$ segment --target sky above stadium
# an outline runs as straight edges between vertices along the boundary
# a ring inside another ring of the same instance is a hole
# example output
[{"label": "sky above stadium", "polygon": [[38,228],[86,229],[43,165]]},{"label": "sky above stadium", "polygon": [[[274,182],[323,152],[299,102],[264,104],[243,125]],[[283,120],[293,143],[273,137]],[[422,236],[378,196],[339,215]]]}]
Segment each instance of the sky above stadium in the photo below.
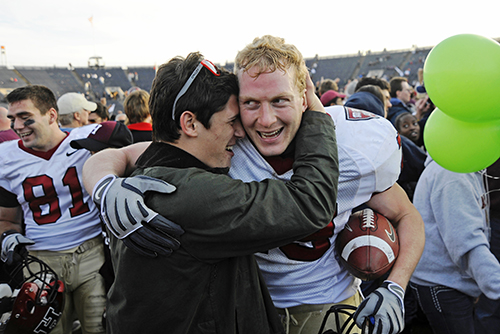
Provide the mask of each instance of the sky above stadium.
[{"label": "sky above stadium", "polygon": [[268,34],[279,36],[296,45],[306,58],[350,54],[370,50],[374,51],[408,49],[414,45],[422,47],[432,46],[453,35],[464,33],[472,33],[492,38],[500,37],[500,26],[498,20],[500,5],[499,0],[476,0],[472,2],[437,0],[404,1],[398,0],[328,0],[296,1],[252,0],[246,6],[241,1],[227,0],[202,1],[198,0],[177,1],[49,0],[44,2],[31,0],[0,0],[0,44],[5,51],[0,60],[0,65],[17,66],[66,66],[70,63],[77,67],[87,66],[88,57],[101,56],[107,66],[136,66],[159,65],[178,55],[185,56],[192,51],[200,51],[208,59],[220,64],[232,62],[237,52],[256,37]]}]

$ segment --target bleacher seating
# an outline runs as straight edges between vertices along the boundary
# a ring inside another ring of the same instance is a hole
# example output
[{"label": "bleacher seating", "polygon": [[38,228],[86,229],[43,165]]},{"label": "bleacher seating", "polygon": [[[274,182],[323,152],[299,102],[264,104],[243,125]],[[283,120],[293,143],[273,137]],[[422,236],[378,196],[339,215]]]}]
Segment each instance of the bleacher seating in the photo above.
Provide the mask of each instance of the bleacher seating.
[{"label": "bleacher seating", "polygon": [[[157,70],[152,66],[133,67],[123,68],[118,67],[92,68],[82,67],[69,70],[65,68],[17,67],[13,69],[0,65],[0,96],[4,95],[13,89],[28,84],[43,84],[53,90],[57,97],[69,91],[84,92],[91,98],[96,100],[117,88],[122,92],[126,92],[129,88],[136,86],[149,92]],[[310,69],[314,83],[323,79],[340,79],[339,88],[343,88],[349,80],[371,73],[383,77],[388,80],[393,77],[402,75],[408,78],[410,84],[416,84],[418,69],[423,67],[426,58],[432,47],[415,49],[369,52],[365,54],[359,54],[330,57],[317,57],[306,59],[306,66]],[[234,63],[216,64],[232,72]]]},{"label": "bleacher seating", "polygon": [[0,88],[5,89],[15,89],[15,88],[24,86],[26,83],[21,77],[16,74],[16,72],[3,66],[0,66]]},{"label": "bleacher seating", "polygon": [[339,78],[340,80],[339,86],[345,85],[347,82],[355,76],[355,71],[360,61],[360,56],[346,56],[344,57],[325,58],[313,59],[306,59],[306,66],[310,69],[314,69],[312,77],[314,82],[324,79],[334,79]]},{"label": "bleacher seating", "polygon": [[375,70],[383,70],[385,75],[391,77],[399,74],[394,70],[396,67],[400,69],[405,62],[405,60],[409,55],[409,51],[403,52],[389,52],[385,51],[385,52],[367,54],[364,58],[359,71],[359,75],[368,75],[369,72]]},{"label": "bleacher seating", "polygon": [[77,76],[75,72],[66,68],[50,68],[46,70],[46,71],[56,83],[60,86],[62,90],[62,94],[69,92],[76,92],[83,93],[85,92],[84,88],[83,83]]},{"label": "bleacher seating", "polygon": [[101,68],[97,69],[89,68],[75,68],[75,71],[79,76],[84,84],[84,86],[87,82],[90,87],[96,98],[106,95],[106,87],[120,87],[124,91],[125,91],[132,87],[132,86],[126,75],[122,68],[115,67],[117,68]]},{"label": "bleacher seating", "polygon": [[57,98],[68,92],[79,92],[84,93],[85,91],[84,86],[77,79],[72,72],[67,69],[61,68],[43,68],[23,67],[19,67],[15,69],[32,85],[44,85],[53,91]]},{"label": "bleacher seating", "polygon": [[409,82],[412,83],[418,79],[418,69],[423,67],[427,56],[432,48],[429,47],[427,48],[418,49],[413,51],[407,61],[403,66],[404,69],[409,72],[408,77]]},{"label": "bleacher seating", "polygon": [[133,76],[132,82],[138,87],[149,92],[151,88],[153,80],[156,74],[156,69],[152,66],[150,67],[130,67],[125,71],[127,76],[130,72]]}]

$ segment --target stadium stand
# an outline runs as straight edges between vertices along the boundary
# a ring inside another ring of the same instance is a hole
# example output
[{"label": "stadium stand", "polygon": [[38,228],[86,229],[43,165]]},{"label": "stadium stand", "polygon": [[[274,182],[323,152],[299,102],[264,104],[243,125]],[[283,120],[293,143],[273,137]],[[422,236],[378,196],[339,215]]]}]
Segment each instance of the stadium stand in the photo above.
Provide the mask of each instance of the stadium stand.
[{"label": "stadium stand", "polygon": [[[43,84],[53,90],[57,97],[69,91],[85,93],[90,99],[97,100],[102,97],[123,99],[126,91],[132,87],[138,87],[149,92],[156,72],[155,66],[145,67],[92,67],[62,68],[22,67],[8,68],[0,65],[0,102],[4,102],[4,96],[15,88],[30,84]],[[416,85],[418,69],[423,68],[426,58],[433,47],[414,48],[404,50],[398,50],[360,53],[352,55],[347,55],[324,57],[317,57],[306,59],[306,65],[310,70],[314,82],[326,79],[340,79],[339,88],[343,88],[350,80],[364,75],[382,77],[388,80],[395,76],[406,76],[411,84]],[[234,63],[216,64],[232,72]],[[500,38],[496,38],[497,42],[500,42]]]},{"label": "stadium stand", "polygon": [[312,71],[312,78],[314,82],[324,79],[333,79],[340,78],[339,87],[345,85],[349,79],[352,79],[358,75],[359,67],[363,60],[363,57],[359,55],[349,55],[351,56],[346,56],[323,58],[306,59],[306,65],[309,69],[313,69],[316,71]]},{"label": "stadium stand", "polygon": [[126,91],[132,86],[123,69],[117,67],[113,68],[75,68],[75,71],[96,97],[104,96],[110,91],[118,91],[117,87],[121,88],[122,91]]},{"label": "stadium stand", "polygon": [[[22,76],[25,80],[31,84],[36,85],[44,85],[53,91],[56,96],[60,96],[65,93],[73,90],[65,84],[65,81],[60,82],[59,80],[55,81],[53,77],[49,72],[52,70],[49,68],[43,68],[17,67],[16,69]],[[82,87],[77,82],[78,90],[76,92],[83,91]]]},{"label": "stadium stand", "polygon": [[367,54],[364,58],[360,68],[359,74],[365,76],[371,76],[370,73],[376,71],[379,73],[381,72],[376,70],[381,70],[383,74],[388,77],[392,77],[401,74],[397,72],[396,68],[401,70],[401,66],[405,63],[410,54],[408,51],[404,52],[392,52],[382,51],[384,52],[371,53]]},{"label": "stadium stand", "polygon": [[156,73],[155,67],[129,67],[126,71],[127,77],[130,73],[132,78],[131,81],[134,85],[140,88],[149,92],[151,89],[152,83]]},{"label": "stadium stand", "polygon": [[84,85],[83,81],[79,78],[73,70],[69,70],[65,68],[50,68],[46,70],[46,71],[57,84],[62,88],[63,94],[69,92],[79,92],[84,93]]},{"label": "stadium stand", "polygon": [[26,86],[27,82],[21,78],[21,76],[17,74],[15,70],[9,69],[4,66],[0,66],[0,102],[4,100],[4,96],[6,96],[9,92],[18,87]]},{"label": "stadium stand", "polygon": [[429,52],[431,51],[432,47],[428,47],[426,48],[416,49],[412,51],[412,52],[405,65],[403,66],[405,70],[409,71],[408,79],[410,83],[412,83],[418,80],[418,69],[423,68],[425,60]]}]

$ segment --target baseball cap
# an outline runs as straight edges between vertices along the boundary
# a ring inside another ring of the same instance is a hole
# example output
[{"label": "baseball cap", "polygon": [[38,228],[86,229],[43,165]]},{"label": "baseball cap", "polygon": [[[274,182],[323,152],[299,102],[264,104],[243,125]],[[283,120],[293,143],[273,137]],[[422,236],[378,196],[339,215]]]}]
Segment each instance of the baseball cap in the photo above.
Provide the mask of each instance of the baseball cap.
[{"label": "baseball cap", "polygon": [[97,107],[96,103],[88,101],[82,94],[71,92],[72,93],[67,93],[63,95],[58,99],[57,103],[60,115],[70,114],[72,113],[81,111],[83,109],[90,111],[95,111]]},{"label": "baseball cap", "polygon": [[424,85],[420,85],[416,87],[416,89],[417,93],[426,93],[426,90]]},{"label": "baseball cap", "polygon": [[328,91],[323,94],[322,94],[320,99],[323,106],[325,106],[330,103],[333,99],[338,98],[336,97],[344,98],[347,96],[345,95],[333,90],[328,90]]},{"label": "baseball cap", "polygon": [[108,148],[118,148],[129,145],[133,143],[133,136],[130,130],[122,122],[110,121],[106,121],[95,125],[95,129],[91,132],[87,138],[72,140],[69,145],[75,149],[85,149],[96,152]]}]

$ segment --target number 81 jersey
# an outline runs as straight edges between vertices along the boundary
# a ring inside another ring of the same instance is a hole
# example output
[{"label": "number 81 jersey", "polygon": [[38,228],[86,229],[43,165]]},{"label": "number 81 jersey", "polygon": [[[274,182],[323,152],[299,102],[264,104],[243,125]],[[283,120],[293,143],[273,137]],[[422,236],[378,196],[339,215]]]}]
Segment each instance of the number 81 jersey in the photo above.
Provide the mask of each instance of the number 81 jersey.
[{"label": "number 81 jersey", "polygon": [[[83,186],[82,177],[82,169],[85,162],[90,156],[89,150],[75,150],[70,146],[70,142],[75,139],[86,138],[96,125],[92,125],[75,129],[55,148],[47,152],[39,152],[25,147],[21,140],[5,142],[0,145],[0,187],[4,188],[0,195],[0,206],[9,207],[21,205],[23,212],[26,236],[35,241],[35,245],[28,248],[32,250],[42,250],[59,251],[71,249],[101,233],[100,219],[96,208],[91,198]],[[17,203],[12,200],[17,197]]]}]

